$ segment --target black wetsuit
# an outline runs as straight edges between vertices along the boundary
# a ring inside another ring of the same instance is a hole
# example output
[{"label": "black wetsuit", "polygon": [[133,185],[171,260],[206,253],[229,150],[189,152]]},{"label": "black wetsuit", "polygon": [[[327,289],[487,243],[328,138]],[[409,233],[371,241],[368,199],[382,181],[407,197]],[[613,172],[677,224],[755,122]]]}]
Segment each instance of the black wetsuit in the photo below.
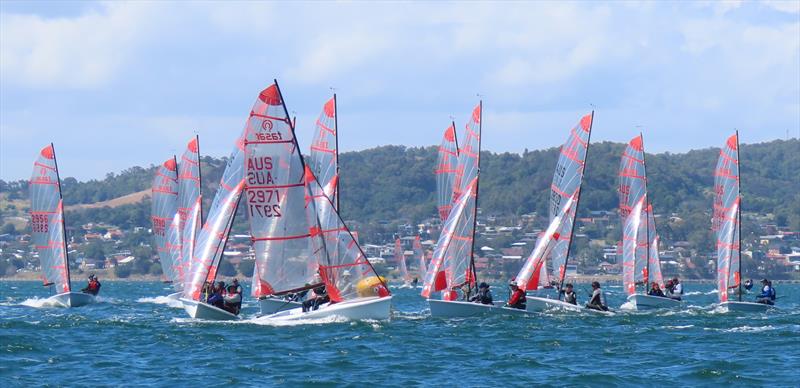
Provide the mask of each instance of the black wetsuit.
[{"label": "black wetsuit", "polygon": [[313,289],[315,297],[310,299],[303,302],[302,307],[303,312],[313,311],[318,309],[320,305],[330,302],[330,298],[327,292],[325,285],[322,285]]}]

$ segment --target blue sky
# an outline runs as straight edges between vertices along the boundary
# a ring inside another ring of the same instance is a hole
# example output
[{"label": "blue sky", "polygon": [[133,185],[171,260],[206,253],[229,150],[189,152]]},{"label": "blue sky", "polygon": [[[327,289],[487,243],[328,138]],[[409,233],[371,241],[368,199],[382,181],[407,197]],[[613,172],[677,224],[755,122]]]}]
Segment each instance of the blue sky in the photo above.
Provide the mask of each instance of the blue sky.
[{"label": "blue sky", "polygon": [[386,144],[437,145],[452,115],[461,128],[480,94],[484,101],[484,150],[518,152],[560,145],[581,115],[596,107],[593,140],[627,141],[642,129],[648,152],[676,152],[719,145],[737,127],[743,143],[751,143],[800,135],[800,1],[698,2],[365,3],[181,2],[4,2],[0,3],[0,179],[27,179],[37,151],[50,141],[55,142],[62,176],[92,179],[132,166],[156,164],[182,149],[192,135],[200,133],[202,153],[220,157],[228,153],[258,92],[277,77],[289,107],[298,116],[298,135],[304,148],[310,143],[312,124],[334,86],[339,96],[340,147],[346,152]]}]

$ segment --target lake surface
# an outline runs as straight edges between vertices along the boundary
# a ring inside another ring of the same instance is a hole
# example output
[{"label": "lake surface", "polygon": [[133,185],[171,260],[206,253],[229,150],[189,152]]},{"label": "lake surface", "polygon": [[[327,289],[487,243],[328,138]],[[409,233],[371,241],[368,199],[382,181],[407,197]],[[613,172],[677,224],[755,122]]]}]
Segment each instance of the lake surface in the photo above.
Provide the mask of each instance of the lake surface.
[{"label": "lake surface", "polygon": [[[798,386],[800,355],[800,285],[777,284],[779,310],[764,314],[726,314],[713,307],[717,298],[713,284],[687,284],[683,311],[619,312],[613,316],[541,314],[524,317],[495,316],[466,319],[430,319],[426,303],[418,294],[419,290],[394,288],[394,310],[391,322],[351,322],[331,320],[271,327],[255,317],[259,309],[252,299],[243,308],[244,321],[232,323],[202,322],[189,319],[181,308],[170,307],[163,296],[172,291],[159,282],[104,282],[99,304],[73,309],[41,307],[41,300],[50,294],[37,282],[0,282],[0,380],[3,386],[82,385],[209,386],[223,384],[263,386],[345,385],[362,387],[367,383],[390,385],[478,386],[491,384],[597,386],[715,385],[730,383],[753,385]],[[626,300],[620,285],[606,286],[609,304],[616,309]],[[505,299],[506,291],[495,285],[495,299]],[[587,298],[581,285],[582,302]]]}]

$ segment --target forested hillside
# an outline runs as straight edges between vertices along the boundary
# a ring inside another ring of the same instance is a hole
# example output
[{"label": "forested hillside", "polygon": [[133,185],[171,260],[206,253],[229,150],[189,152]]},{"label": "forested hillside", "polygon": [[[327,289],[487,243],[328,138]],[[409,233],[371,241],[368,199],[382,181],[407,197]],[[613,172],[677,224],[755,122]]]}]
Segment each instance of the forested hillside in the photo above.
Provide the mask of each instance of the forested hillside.
[{"label": "forested hillside", "polygon": [[[418,222],[435,214],[434,196],[435,188],[434,168],[436,147],[409,148],[398,145],[341,154],[341,208],[345,219],[357,221],[361,226],[384,220]],[[800,229],[800,140],[793,140],[741,145],[744,211],[765,214],[774,213],[778,223]],[[481,163],[480,206],[484,215],[513,215],[535,211],[545,214],[549,187],[558,151],[554,148],[521,154],[483,152]],[[656,213],[675,213],[707,223],[710,212],[713,184],[712,172],[720,150],[711,148],[677,154],[647,154],[649,188]],[[589,150],[585,184],[579,212],[585,214],[592,210],[614,210],[617,205],[617,171],[624,144],[601,142],[592,144]],[[108,174],[105,179],[81,182],[69,177],[62,179],[66,205],[103,201],[149,188],[154,170],[151,166],[130,168],[118,174]],[[114,208],[90,209],[69,212],[68,223],[75,225],[91,221],[105,221],[124,227],[149,225],[149,201],[147,197],[143,202]],[[204,157],[202,167],[206,207],[210,204],[224,165],[224,159]],[[0,181],[0,191],[5,200],[27,200],[27,181],[6,182]],[[5,217],[13,213],[23,214],[25,210],[6,202],[0,209]]]}]

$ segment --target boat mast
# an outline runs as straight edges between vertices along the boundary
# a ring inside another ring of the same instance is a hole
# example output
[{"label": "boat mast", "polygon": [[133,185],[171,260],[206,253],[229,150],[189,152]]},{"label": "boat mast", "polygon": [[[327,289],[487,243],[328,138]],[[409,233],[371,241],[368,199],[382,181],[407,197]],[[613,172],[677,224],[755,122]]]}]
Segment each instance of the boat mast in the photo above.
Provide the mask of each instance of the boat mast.
[{"label": "boat mast", "polygon": [[334,160],[336,164],[335,169],[336,185],[334,188],[334,193],[336,200],[336,211],[340,213],[339,181],[340,183],[339,172],[339,157],[338,116],[338,112],[337,97],[335,92],[333,96],[334,104],[334,124],[335,146]]},{"label": "boat mast", "polygon": [[471,275],[473,282],[467,282],[468,288],[468,294],[471,294],[472,290],[472,285],[473,283],[477,284],[477,276],[474,263],[474,253],[477,223],[477,216],[480,175],[480,156],[482,137],[482,125],[483,121],[482,100],[479,101],[480,118],[478,130],[478,135],[477,166],[477,174],[475,194],[475,205],[473,211],[473,221],[472,240],[470,256],[470,261],[468,270]]},{"label": "boat mast", "polygon": [[68,287],[68,291],[71,291],[71,279],[69,265],[69,261],[67,245],[68,243],[67,239],[65,222],[63,197],[62,192],[59,171],[57,163],[56,155],[52,141],[51,143],[51,148],[53,151],[53,158],[57,180],[57,184],[60,202],[61,202],[61,209],[60,207],[61,214],[62,232],[63,244],[64,262]]},{"label": "boat mast", "polygon": [[739,260],[738,261],[738,272],[739,276],[738,283],[738,301],[742,302],[742,275],[741,271],[742,267],[742,243],[741,224],[742,220],[741,215],[741,188],[740,190],[741,182],[741,168],[739,152],[740,145],[739,144],[738,130],[736,130],[737,176],[738,181],[737,184],[737,195],[738,199],[737,214],[737,229],[739,238],[738,245]]},{"label": "boat mast", "polygon": [[[200,156],[199,139],[199,135],[196,134],[195,142],[197,149],[197,155],[198,177],[198,192],[200,200],[199,210],[200,218],[200,225],[202,226],[204,221],[203,216],[203,209],[202,198],[203,200],[202,191],[202,180],[201,165]],[[192,236],[193,240],[196,236]]]},{"label": "boat mast", "polygon": [[[646,254],[645,273],[643,277],[644,283],[644,291],[646,295],[648,292],[649,279],[650,269],[650,243],[651,243],[649,231],[649,226],[650,213],[652,210],[650,206],[649,193],[647,187],[646,160],[643,141],[643,136],[640,131],[640,143],[642,151],[643,176],[644,186],[646,221],[646,237],[647,241],[646,250]],[[636,251],[634,247],[634,256]]]},{"label": "boat mast", "polygon": [[[572,224],[569,237],[563,271],[560,275],[558,298],[560,301],[562,296],[560,290],[562,290],[566,275],[567,268],[573,237],[577,216],[577,212],[579,209],[580,196],[583,182],[583,175],[581,178],[581,183],[579,186],[575,206],[575,215],[572,220]],[[585,172],[586,161],[588,160],[588,151],[590,143],[593,121],[594,109],[591,113],[589,127],[589,134],[587,138],[586,151],[584,158],[583,171],[581,172],[582,176]]]}]

